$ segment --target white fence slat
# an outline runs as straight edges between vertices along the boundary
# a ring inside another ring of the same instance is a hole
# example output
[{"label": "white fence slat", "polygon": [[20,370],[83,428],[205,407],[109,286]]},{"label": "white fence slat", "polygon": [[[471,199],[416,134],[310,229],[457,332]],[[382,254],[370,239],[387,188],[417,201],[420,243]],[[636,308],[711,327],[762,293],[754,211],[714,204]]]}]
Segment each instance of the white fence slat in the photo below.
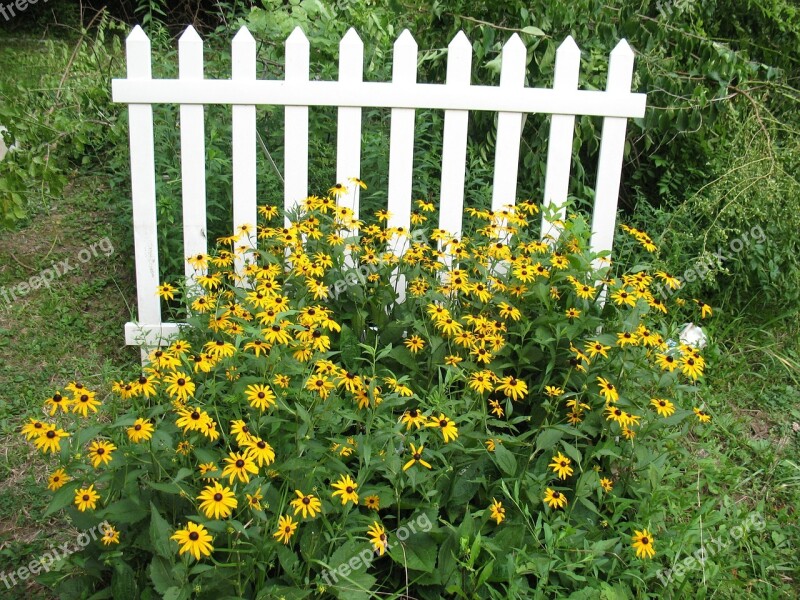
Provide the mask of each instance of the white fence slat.
[{"label": "white fence slat", "polygon": [[[460,239],[463,219],[467,143],[468,110],[446,110],[445,114],[442,159],[442,172],[439,227]],[[470,43],[463,31],[459,31],[448,47],[448,55],[446,83],[449,90],[466,95],[470,93],[469,87],[471,74],[472,50]]]},{"label": "white fence slat", "polygon": [[[391,228],[404,228],[406,235],[395,235],[391,241],[391,252],[401,257],[410,245],[412,199],[415,109],[392,109],[391,118],[389,170],[388,209],[390,215],[387,225]],[[418,46],[409,30],[404,30],[394,44],[392,83],[401,86],[413,86],[417,79],[417,64]],[[404,301],[406,294],[406,278],[395,269],[391,277],[392,285],[398,295],[398,302]]]},{"label": "white fence slat", "polygon": [[[360,187],[349,182],[350,178],[360,178],[361,133],[362,125],[362,109],[355,107],[340,107],[338,111],[337,134],[337,161],[336,176],[337,182],[348,186],[347,192],[338,197],[338,204],[353,209],[355,218],[359,218],[359,195]],[[340,42],[339,73],[339,83],[348,86],[358,86],[363,79],[364,45],[354,28],[350,28]]]},{"label": "white fence slat", "polygon": [[267,105],[399,108],[492,111],[640,118],[644,116],[646,105],[646,93],[611,93],[595,90],[578,90],[571,93],[565,93],[543,88],[525,88],[513,95],[506,94],[496,86],[473,85],[466,89],[450,89],[447,85],[419,83],[412,89],[398,91],[392,83],[371,81],[356,84],[313,80],[304,85],[289,84],[279,80],[261,80],[246,82],[233,82],[225,80],[211,80],[189,83],[166,79],[153,81],[151,86],[140,88],[133,82],[124,80],[112,80],[113,101],[127,103],[216,104],[229,105],[244,104]]},{"label": "white fence slat", "polygon": [[[623,118],[606,117],[603,122],[595,200],[592,224],[591,249],[596,252],[608,251],[612,249],[621,176],[624,154],[627,120]],[[634,52],[623,38],[610,54],[608,77],[606,91],[611,92],[619,92],[630,91],[632,80],[634,61]]]},{"label": "white fence slat", "polygon": [[[499,211],[505,205],[513,205],[516,201],[519,155],[523,123],[523,113],[499,112],[497,119],[497,132],[492,201],[492,210]],[[517,34],[513,34],[503,47],[501,61],[500,89],[510,95],[514,95],[524,87],[527,51],[523,42]]]},{"label": "white fence slat", "polygon": [[[543,204],[541,232],[541,237],[556,240],[560,234],[560,229],[547,219],[545,213],[548,206],[553,205],[558,208],[555,220],[563,220],[565,216],[565,204],[567,200],[572,156],[572,148],[575,126],[575,115],[552,115],[551,120]],[[572,37],[568,36],[557,49],[553,90],[566,94],[574,92],[578,86],[580,66],[580,50]]]},{"label": "white fence slat", "polygon": [[[257,221],[256,137],[256,107],[252,105],[234,105],[232,109],[232,136],[233,174],[233,226],[236,233],[239,227],[247,224],[255,228]],[[246,27],[242,27],[233,39],[232,46],[232,80],[237,84],[256,80],[256,42]],[[239,245],[255,246],[255,230],[248,238],[244,236],[239,240]]]},{"label": "white fence slat", "polygon": [[[205,151],[204,107],[200,105],[180,105],[181,162],[184,251],[184,257],[207,253]],[[179,40],[179,76],[181,80],[203,80],[203,42],[193,27],[189,26]],[[185,261],[185,271],[188,286],[193,282],[195,268]]]},{"label": "white fence slat", "polygon": [[[410,217],[412,207],[412,191],[415,115],[415,109],[392,109],[391,117],[389,166],[388,210],[391,214],[388,227],[404,227],[407,233],[411,230]],[[399,86],[413,86],[417,78],[417,61],[418,45],[408,30],[404,30],[395,43],[393,59],[393,83]],[[399,257],[407,246],[408,238],[398,239],[392,249]]]},{"label": "white fence slat", "polygon": [[[161,324],[161,312],[160,299],[156,294],[159,283],[159,262],[158,258],[153,115],[152,105],[147,104],[131,104],[129,110],[132,204],[135,252],[138,322],[148,326]],[[148,86],[152,76],[151,65],[151,47],[150,42],[143,30],[138,25],[126,39],[127,71],[128,80],[142,87]]]},{"label": "white fence slat", "polygon": [[[309,113],[308,106],[286,106],[285,111],[284,196],[284,208],[287,213],[295,209],[299,202],[308,196]],[[296,82],[309,82],[310,48],[309,42],[300,27],[296,27],[286,40],[286,54],[285,81],[292,84]]]}]

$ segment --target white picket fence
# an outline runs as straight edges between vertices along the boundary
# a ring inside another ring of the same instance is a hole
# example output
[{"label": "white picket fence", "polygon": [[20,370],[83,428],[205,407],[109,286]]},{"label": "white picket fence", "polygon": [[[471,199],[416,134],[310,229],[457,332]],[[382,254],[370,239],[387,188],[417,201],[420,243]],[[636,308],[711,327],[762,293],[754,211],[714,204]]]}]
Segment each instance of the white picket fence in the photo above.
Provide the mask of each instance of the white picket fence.
[{"label": "white picket fence", "polygon": [[[184,256],[207,253],[205,163],[204,104],[232,105],[233,226],[256,223],[256,105],[285,106],[285,133],[284,206],[289,211],[308,194],[309,106],[338,106],[336,178],[344,184],[351,177],[360,178],[362,107],[391,108],[388,198],[389,226],[410,228],[415,109],[441,109],[445,111],[443,142],[439,227],[459,236],[462,227],[469,110],[498,111],[492,204],[495,209],[516,199],[520,143],[525,113],[552,114],[543,203],[562,207],[567,198],[576,115],[603,116],[603,123],[591,240],[593,249],[611,251],[628,119],[644,116],[647,95],[631,92],[634,54],[624,39],[611,51],[606,91],[578,90],[580,50],[570,36],[557,49],[553,89],[525,88],[526,46],[515,33],[503,47],[499,86],[471,86],[472,46],[462,31],[448,45],[446,84],[417,84],[418,46],[409,31],[402,32],[394,46],[392,82],[363,82],[363,43],[353,28],[340,40],[339,81],[320,81],[309,77],[309,42],[299,27],[286,40],[285,80],[256,79],[256,41],[245,27],[241,29],[232,41],[232,74],[230,80],[210,80],[203,77],[203,41],[191,26],[179,40],[179,79],[153,79],[151,73],[151,45],[144,31],[138,25],[127,38],[127,79],[113,80],[113,100],[129,105],[129,119],[134,232],[139,322],[126,324],[126,344],[157,346],[177,332],[178,324],[162,322],[161,305],[155,289],[159,285],[153,119],[152,104],[180,104]],[[353,186],[339,201],[358,211],[358,186]],[[558,235],[557,229],[543,219],[542,232]]]}]

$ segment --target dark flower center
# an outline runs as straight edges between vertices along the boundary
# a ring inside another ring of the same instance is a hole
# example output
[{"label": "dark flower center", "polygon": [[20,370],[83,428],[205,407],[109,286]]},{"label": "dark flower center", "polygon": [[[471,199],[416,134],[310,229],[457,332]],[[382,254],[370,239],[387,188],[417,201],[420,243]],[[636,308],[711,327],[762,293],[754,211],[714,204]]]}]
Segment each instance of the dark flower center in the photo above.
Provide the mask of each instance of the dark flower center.
[{"label": "dark flower center", "polygon": [[104,454],[105,450],[103,447],[98,447],[96,451],[97,454],[100,455]]},{"label": "dark flower center", "polygon": [[413,456],[414,460],[420,460],[421,456],[421,454],[419,453],[415,453]]},{"label": "dark flower center", "polygon": [[556,491],[554,493],[553,491],[552,497],[556,499],[560,498],[560,493]]},{"label": "dark flower center", "polygon": [[440,428],[441,427],[443,428],[446,427],[448,423],[447,420],[443,420],[445,419],[439,421]]},{"label": "dark flower center", "polygon": [[81,396],[80,401],[82,402],[86,402],[89,400],[89,396],[85,394]]},{"label": "dark flower center", "polygon": [[265,396],[264,392],[258,392],[257,396],[258,396],[259,399],[263,399]]},{"label": "dark flower center", "polygon": [[188,536],[191,541],[196,541],[199,539],[199,535],[197,532],[193,531]]},{"label": "dark flower center", "polygon": [[649,540],[647,537],[643,537],[642,539],[641,537],[641,542],[643,545],[647,545],[649,544]]},{"label": "dark flower center", "polygon": [[59,394],[54,394],[53,398],[52,398],[54,402],[59,402],[62,400],[62,396]]},{"label": "dark flower center", "polygon": [[260,441],[257,443],[257,447],[262,450],[266,448],[266,444],[264,441]]},{"label": "dark flower center", "polygon": [[138,381],[140,385],[145,385],[147,382],[148,381],[146,377],[142,376],[141,376]]},{"label": "dark flower center", "polygon": [[196,411],[195,411],[189,416],[194,420],[199,420],[200,418],[200,413]]},{"label": "dark flower center", "polygon": [[354,489],[353,487],[349,486],[347,486],[346,489],[346,493],[350,494],[353,493]]},{"label": "dark flower center", "polygon": [[222,501],[223,497],[224,496],[220,493],[216,493],[213,498],[215,502],[218,502]]},{"label": "dark flower center", "polygon": [[51,431],[48,431],[46,435],[49,439],[56,437],[56,435],[55,431]]},{"label": "dark flower center", "polygon": [[235,466],[240,469],[243,468],[245,463],[244,460],[240,459],[236,461]]},{"label": "dark flower center", "polygon": [[306,497],[303,498],[302,501],[303,504],[308,505],[310,504],[310,498],[306,496]]},{"label": "dark flower center", "polygon": [[142,428],[143,427],[139,424],[137,424],[134,426],[134,430],[136,431],[140,431]]},{"label": "dark flower center", "polygon": [[184,378],[180,378],[176,381],[179,386],[183,386],[186,384],[186,380]]},{"label": "dark flower center", "polygon": [[82,496],[82,500],[85,502],[88,502],[90,498],[88,494],[87,496],[86,494]]}]

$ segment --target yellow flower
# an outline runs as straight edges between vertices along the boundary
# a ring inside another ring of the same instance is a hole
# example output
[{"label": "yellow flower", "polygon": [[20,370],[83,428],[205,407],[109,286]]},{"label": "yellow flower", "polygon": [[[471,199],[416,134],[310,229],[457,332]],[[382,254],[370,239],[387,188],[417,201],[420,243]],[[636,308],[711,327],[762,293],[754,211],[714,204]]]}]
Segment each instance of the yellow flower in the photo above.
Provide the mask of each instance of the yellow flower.
[{"label": "yellow flower", "polygon": [[388,547],[388,537],[383,526],[376,521],[370,526],[367,532],[370,538],[370,540],[376,552],[381,556],[383,555]]},{"label": "yellow flower", "polygon": [[51,474],[48,479],[48,489],[52,491],[56,491],[62,487],[66,483],[71,480],[70,479],[65,470],[60,468]]},{"label": "yellow flower", "polygon": [[495,387],[496,391],[502,391],[506,397],[510,397],[515,401],[526,396],[528,390],[525,382],[512,376],[508,376],[500,380],[499,384]]},{"label": "yellow flower", "polygon": [[635,530],[632,538],[632,545],[636,552],[637,557],[650,559],[655,555],[654,542],[653,537],[646,528],[641,531]]},{"label": "yellow flower", "polygon": [[697,304],[701,311],[701,318],[705,318],[713,314],[711,306],[699,300],[695,299],[694,302]]},{"label": "yellow flower", "polygon": [[314,519],[317,513],[321,512],[321,501],[313,495],[308,495],[304,494],[299,490],[295,490],[295,493],[298,497],[289,503],[294,507],[294,514],[296,515],[301,512],[304,519],[309,516]]},{"label": "yellow flower", "polygon": [[103,440],[95,440],[89,445],[88,454],[92,462],[92,466],[96,468],[101,464],[108,464],[112,459],[112,452],[118,448],[113,443]]},{"label": "yellow flower", "polygon": [[355,504],[358,504],[358,496],[355,490],[357,489],[358,485],[348,474],[344,476],[341,476],[338,482],[332,484],[332,487],[338,491],[333,492],[332,497],[341,496],[342,505],[345,505],[349,500]]},{"label": "yellow flower", "polygon": [[564,389],[560,387],[547,385],[545,388],[545,395],[552,397],[558,397],[564,394]]},{"label": "yellow flower", "polygon": [[268,386],[258,384],[256,385],[249,385],[246,390],[245,394],[251,406],[260,410],[263,411],[271,406],[275,405],[275,395]]},{"label": "yellow flower", "polygon": [[702,423],[707,423],[711,421],[711,417],[708,413],[696,407],[693,410],[698,419]]},{"label": "yellow flower", "polygon": [[448,443],[458,437],[458,432],[454,422],[446,417],[444,414],[440,413],[438,418],[431,416],[429,421],[426,425],[426,427],[440,427],[445,443]]},{"label": "yellow flower", "polygon": [[242,483],[249,483],[250,479],[250,473],[254,474],[258,474],[258,468],[255,463],[247,452],[241,453],[229,452],[229,456],[224,459],[226,465],[222,472],[222,477],[229,477],[229,482],[233,483],[234,479],[238,478]]},{"label": "yellow flower", "polygon": [[494,387],[493,383],[494,379],[494,374],[490,371],[485,370],[473,373],[470,377],[468,386],[479,393],[489,392],[493,391]]},{"label": "yellow flower", "polygon": [[137,443],[144,441],[147,441],[153,436],[154,428],[152,424],[149,420],[138,418],[131,427],[127,428],[126,432],[129,438],[132,442]]},{"label": "yellow flower", "polygon": [[273,533],[273,537],[285,544],[287,544],[293,535],[299,523],[294,522],[290,515],[281,515],[279,519],[277,530]]},{"label": "yellow flower", "polygon": [[44,453],[55,453],[60,451],[60,443],[62,438],[69,437],[69,433],[52,425],[45,425],[45,431],[38,436],[34,441],[34,445]]},{"label": "yellow flower", "polygon": [[413,427],[416,427],[418,430],[425,422],[425,417],[416,409],[411,409],[404,412],[400,419],[402,423],[406,424],[406,429],[409,430]]},{"label": "yellow flower", "polygon": [[656,410],[659,415],[665,417],[669,417],[675,412],[675,408],[673,403],[665,399],[660,399],[654,398],[649,402]]},{"label": "yellow flower", "polygon": [[600,483],[602,487],[605,492],[610,493],[613,489],[613,481],[608,478],[604,477],[600,479]]},{"label": "yellow flower", "polygon": [[499,524],[505,519],[505,510],[501,502],[493,498],[493,502],[490,506],[491,516],[492,519],[495,519],[496,523]]},{"label": "yellow flower", "polygon": [[410,445],[411,451],[411,459],[403,467],[404,472],[418,462],[421,465],[431,470],[431,465],[427,462],[421,458],[424,446],[420,446],[417,449],[412,442]]},{"label": "yellow flower", "polygon": [[410,351],[414,354],[423,349],[425,345],[425,341],[417,335],[413,335],[404,341],[404,343]]},{"label": "yellow flower", "polygon": [[94,392],[85,389],[79,392],[75,392],[71,402],[72,406],[72,412],[81,414],[84,418],[88,416],[88,411],[98,412],[97,406],[100,406],[100,401],[96,400]]},{"label": "yellow flower", "polygon": [[378,511],[380,507],[380,498],[376,495],[372,495],[364,497],[364,505],[369,509],[373,510]]},{"label": "yellow flower", "polygon": [[618,392],[614,384],[605,379],[601,377],[597,377],[596,379],[600,388],[599,393],[605,398],[607,402],[616,402],[619,397]]},{"label": "yellow flower", "polygon": [[252,436],[241,444],[242,448],[246,448],[245,455],[257,463],[259,467],[272,464],[275,459],[275,452],[271,445],[256,436]]},{"label": "yellow flower", "polygon": [[567,499],[561,492],[555,491],[550,488],[546,488],[545,494],[543,500],[552,508],[564,508],[567,504]]},{"label": "yellow flower", "polygon": [[107,524],[102,528],[103,534],[101,540],[104,545],[108,546],[112,544],[120,544],[120,532],[111,525]]},{"label": "yellow flower", "polygon": [[213,539],[206,528],[202,525],[189,521],[186,528],[178,530],[172,535],[170,539],[178,542],[181,546],[179,550],[179,555],[189,552],[198,562],[204,556],[209,556],[213,551],[212,543]]},{"label": "yellow flower", "polygon": [[76,491],[74,502],[80,512],[83,512],[87,510],[94,510],[100,497],[100,496],[94,489],[93,484],[86,488],[81,488]]},{"label": "yellow flower", "polygon": [[603,345],[603,344],[596,340],[587,343],[585,347],[586,350],[589,354],[592,359],[598,355],[602,355],[603,357],[608,358],[607,351],[612,347]]},{"label": "yellow flower", "polygon": [[211,519],[222,519],[230,517],[233,509],[237,507],[238,503],[233,492],[230,488],[221,486],[219,482],[215,482],[210,486],[206,486],[197,498],[202,501],[198,508],[204,511],[206,518]]},{"label": "yellow flower", "polygon": [[163,283],[157,287],[156,294],[160,297],[167,300],[172,300],[177,289],[168,283]]},{"label": "yellow flower", "polygon": [[175,372],[168,375],[163,379],[166,383],[170,384],[165,391],[171,396],[185,402],[189,396],[193,395],[195,390],[195,385],[187,375],[179,372]]},{"label": "yellow flower", "polygon": [[553,462],[548,465],[558,475],[560,479],[565,480],[573,474],[573,469],[571,466],[571,460],[560,452],[552,458]]},{"label": "yellow flower", "polygon": [[68,412],[70,401],[66,398],[59,392],[55,392],[52,397],[48,398],[45,402],[45,407],[50,407],[50,416],[53,416],[60,407],[63,412]]}]

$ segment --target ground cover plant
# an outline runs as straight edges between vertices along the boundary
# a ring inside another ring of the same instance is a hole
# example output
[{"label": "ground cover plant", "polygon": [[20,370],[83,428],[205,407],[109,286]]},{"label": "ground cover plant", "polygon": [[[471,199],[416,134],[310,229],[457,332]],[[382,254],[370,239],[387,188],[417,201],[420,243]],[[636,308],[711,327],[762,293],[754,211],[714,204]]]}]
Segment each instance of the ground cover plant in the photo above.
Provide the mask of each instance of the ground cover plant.
[{"label": "ground cover plant", "polygon": [[[65,509],[79,529],[110,522],[102,541],[71,557],[42,580],[58,583],[62,597],[79,597],[88,589],[149,597],[214,597],[234,590],[237,597],[307,596],[326,593],[345,598],[385,593],[427,597],[514,597],[577,591],[587,579],[599,585],[612,573],[621,591],[643,592],[658,569],[652,560],[669,525],[659,504],[660,482],[679,472],[669,443],[712,420],[697,399],[696,383],[706,363],[698,349],[676,342],[678,331],[665,302],[650,291],[656,280],[677,288],[675,278],[661,271],[616,272],[587,249],[589,229],[583,217],[571,215],[558,240],[538,240],[538,206],[527,200],[496,214],[473,210],[474,234],[457,240],[427,224],[434,205],[419,200],[412,232],[386,226],[385,210],[369,223],[358,222],[335,198],[348,187],[337,183],[326,197],[309,197],[287,228],[276,206],[263,206],[264,225],[242,225],[238,235],[222,238],[215,254],[187,257],[196,270],[196,284],[184,289],[165,281],[158,291],[166,299],[188,307],[186,330],[167,348],[154,350],[142,374],[118,381],[107,401],[79,381],[69,382],[46,399],[47,419],[31,418],[21,432],[39,449],[59,460],[48,481],[54,496],[48,512]],[[645,232],[626,228],[643,254],[655,248]],[[710,313],[709,305],[676,297],[677,309]],[[409,287],[404,303],[394,303],[403,278]]]}]

